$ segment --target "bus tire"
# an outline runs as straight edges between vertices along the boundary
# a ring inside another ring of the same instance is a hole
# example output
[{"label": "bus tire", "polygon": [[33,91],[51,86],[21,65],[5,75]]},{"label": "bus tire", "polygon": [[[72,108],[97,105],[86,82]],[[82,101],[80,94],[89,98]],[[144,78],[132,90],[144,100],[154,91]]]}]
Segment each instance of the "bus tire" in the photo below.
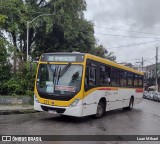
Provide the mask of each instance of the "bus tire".
[{"label": "bus tire", "polygon": [[132,110],[133,109],[134,99],[135,98],[131,97],[129,102],[129,106],[128,107],[124,107],[123,110]]},{"label": "bus tire", "polygon": [[132,110],[133,109],[134,99],[135,98],[131,97],[129,104],[128,110]]},{"label": "bus tire", "polygon": [[105,113],[105,104],[101,101],[98,103],[97,110],[96,114],[92,116],[93,118],[97,119],[102,117]]}]

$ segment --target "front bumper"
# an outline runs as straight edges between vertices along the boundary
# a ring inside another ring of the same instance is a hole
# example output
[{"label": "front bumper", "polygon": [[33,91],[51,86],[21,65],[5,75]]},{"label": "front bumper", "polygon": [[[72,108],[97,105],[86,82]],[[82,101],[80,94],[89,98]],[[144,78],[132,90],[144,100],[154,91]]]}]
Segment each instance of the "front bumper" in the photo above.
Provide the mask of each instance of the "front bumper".
[{"label": "front bumper", "polygon": [[52,106],[39,103],[38,102],[34,100],[34,110],[39,111],[45,111],[47,112],[51,111],[55,111],[59,114],[71,116],[80,117],[82,116],[82,106],[80,101],[79,104],[76,105],[78,106],[72,107],[66,107]]}]

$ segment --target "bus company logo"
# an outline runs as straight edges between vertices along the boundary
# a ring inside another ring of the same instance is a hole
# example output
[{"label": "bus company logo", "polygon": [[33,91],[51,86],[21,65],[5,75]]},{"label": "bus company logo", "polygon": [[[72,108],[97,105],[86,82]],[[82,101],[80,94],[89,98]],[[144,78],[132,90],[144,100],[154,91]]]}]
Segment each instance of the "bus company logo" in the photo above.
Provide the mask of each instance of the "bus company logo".
[{"label": "bus company logo", "polygon": [[11,136],[2,136],[2,141],[11,141]]}]

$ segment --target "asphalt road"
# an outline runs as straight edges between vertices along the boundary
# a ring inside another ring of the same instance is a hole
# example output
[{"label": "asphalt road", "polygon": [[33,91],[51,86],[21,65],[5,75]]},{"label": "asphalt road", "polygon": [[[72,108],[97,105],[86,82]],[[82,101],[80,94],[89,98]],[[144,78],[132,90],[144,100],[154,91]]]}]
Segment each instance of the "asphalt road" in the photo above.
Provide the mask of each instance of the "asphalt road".
[{"label": "asphalt road", "polygon": [[[70,117],[64,116],[56,116],[51,114],[45,113],[33,113],[29,114],[9,115],[0,115],[0,135],[57,135],[160,135],[160,103],[148,100],[144,100],[141,104],[134,106],[134,109],[132,111],[128,111],[118,110],[107,112],[103,118],[99,119],[92,119],[91,117],[79,118]],[[124,144],[147,143],[147,142],[86,142],[87,144],[94,143],[98,144],[102,143],[109,144]],[[50,143],[54,143],[58,144],[63,143],[71,143],[69,142],[47,142]],[[148,142],[150,144],[155,143],[159,144],[160,142]],[[75,143],[86,143],[84,142],[72,142]]]}]

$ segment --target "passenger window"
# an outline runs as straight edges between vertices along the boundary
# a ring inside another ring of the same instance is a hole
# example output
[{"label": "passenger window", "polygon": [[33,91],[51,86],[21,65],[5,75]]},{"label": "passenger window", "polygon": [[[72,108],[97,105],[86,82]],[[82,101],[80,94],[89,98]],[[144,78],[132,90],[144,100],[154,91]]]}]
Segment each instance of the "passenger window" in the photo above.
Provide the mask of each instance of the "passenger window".
[{"label": "passenger window", "polygon": [[128,72],[127,76],[127,80],[128,86],[133,86],[133,73]]},{"label": "passenger window", "polygon": [[139,75],[139,86],[143,86],[143,76]]},{"label": "passenger window", "polygon": [[138,76],[139,75],[135,74],[134,79],[134,86],[138,86]]},{"label": "passenger window", "polygon": [[120,72],[119,74],[120,71],[118,69],[112,68],[111,73],[111,82],[112,86],[119,86],[120,82]]},{"label": "passenger window", "polygon": [[126,86],[127,84],[126,77],[127,79],[127,72],[123,71],[120,71],[120,85],[122,86]]},{"label": "passenger window", "polygon": [[96,84],[96,69],[92,67],[89,69],[89,86],[95,86]]},{"label": "passenger window", "polygon": [[89,85],[89,67],[87,67],[86,70],[85,83],[85,87],[88,87]]},{"label": "passenger window", "polygon": [[100,84],[105,85],[103,84],[108,84],[106,85],[110,84],[110,67],[106,66],[100,66]]},{"label": "passenger window", "polygon": [[92,67],[87,67],[86,70],[85,84],[85,87],[92,87],[96,85],[96,68]]}]

